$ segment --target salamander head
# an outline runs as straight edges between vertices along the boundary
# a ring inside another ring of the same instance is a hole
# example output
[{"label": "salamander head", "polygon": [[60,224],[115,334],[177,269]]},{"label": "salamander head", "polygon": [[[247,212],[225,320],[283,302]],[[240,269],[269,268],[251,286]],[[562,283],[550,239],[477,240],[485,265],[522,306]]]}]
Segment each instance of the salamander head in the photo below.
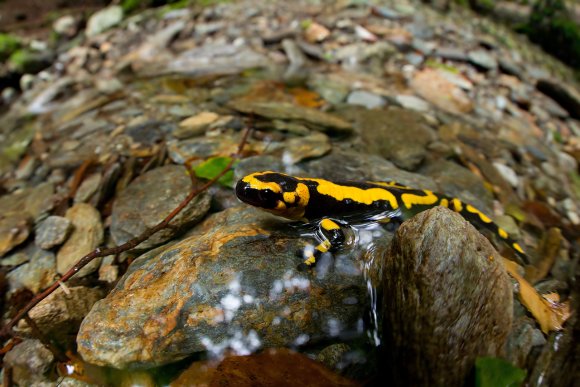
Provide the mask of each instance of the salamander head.
[{"label": "salamander head", "polygon": [[276,215],[295,220],[303,219],[305,210],[309,200],[310,196],[308,188],[300,179],[284,174],[276,172],[267,171],[252,173],[239,180],[235,189],[237,197],[243,202],[270,212]]}]

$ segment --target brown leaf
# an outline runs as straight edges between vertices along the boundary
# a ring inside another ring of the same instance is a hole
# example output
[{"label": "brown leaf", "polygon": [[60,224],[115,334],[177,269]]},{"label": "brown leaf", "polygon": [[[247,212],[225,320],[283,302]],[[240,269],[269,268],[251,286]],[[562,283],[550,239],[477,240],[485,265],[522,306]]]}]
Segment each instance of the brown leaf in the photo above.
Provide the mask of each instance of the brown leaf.
[{"label": "brown leaf", "polygon": [[545,234],[538,248],[539,256],[541,257],[540,261],[533,266],[527,266],[525,272],[525,279],[531,283],[535,283],[545,277],[550,271],[558,255],[563,239],[560,229],[556,228],[550,228]]},{"label": "brown leaf", "polygon": [[170,385],[174,387],[196,385],[217,386],[295,386],[299,380],[300,386],[358,386],[359,384],[336,374],[321,364],[303,355],[284,348],[267,350],[261,353],[248,356],[234,356],[226,357],[221,363],[211,362],[195,362]]},{"label": "brown leaf", "polygon": [[294,101],[299,105],[312,108],[318,108],[322,106],[324,102],[320,95],[312,91],[302,88],[289,88],[289,93],[294,96]]},{"label": "brown leaf", "polygon": [[504,266],[509,274],[519,283],[519,297],[521,302],[530,312],[539,324],[543,332],[546,334],[550,331],[556,331],[561,330],[564,323],[570,316],[570,306],[568,301],[564,302],[559,302],[559,295],[555,293],[551,293],[543,296],[538,293],[518,272],[518,265],[512,261],[504,259]]}]

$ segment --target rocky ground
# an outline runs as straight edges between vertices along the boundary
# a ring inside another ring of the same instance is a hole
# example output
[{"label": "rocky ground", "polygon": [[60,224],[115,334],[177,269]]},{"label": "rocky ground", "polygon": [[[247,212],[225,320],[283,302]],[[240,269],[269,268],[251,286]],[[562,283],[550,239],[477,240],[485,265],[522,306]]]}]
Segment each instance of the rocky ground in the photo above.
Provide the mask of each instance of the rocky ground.
[{"label": "rocky ground", "polygon": [[[163,384],[184,385],[225,381],[283,383],[291,375],[304,375],[307,385],[355,385],[396,379],[400,384],[462,385],[481,356],[498,357],[525,371],[527,385],[571,385],[576,365],[578,329],[574,312],[562,329],[530,312],[528,293],[548,294],[550,308],[568,304],[575,312],[578,293],[580,162],[580,95],[569,70],[505,28],[460,8],[444,14],[416,2],[263,2],[243,1],[204,6],[156,8],[126,16],[116,5],[93,14],[84,28],[77,15],[64,16],[53,24],[61,40],[46,70],[19,78],[19,88],[7,87],[2,92],[3,114],[0,118],[0,279],[3,286],[3,317],[6,322],[29,300],[64,274],[79,258],[98,247],[120,245],[160,222],[190,192],[191,180],[183,165],[235,154],[247,126],[255,128],[233,173],[236,179],[256,170],[269,170],[330,179],[389,180],[458,197],[480,209],[521,242],[532,263],[505,271],[501,255],[514,259],[513,251],[500,243],[493,245],[460,217],[444,209],[432,209],[403,224],[397,232],[374,224],[353,228],[348,247],[321,262],[314,272],[299,272],[297,251],[311,241],[311,232],[238,203],[228,180],[197,196],[166,228],[129,252],[96,259],[36,307],[14,329],[17,337],[6,342],[2,377],[19,385]],[[265,348],[277,348],[241,359],[224,355],[253,353]]]}]

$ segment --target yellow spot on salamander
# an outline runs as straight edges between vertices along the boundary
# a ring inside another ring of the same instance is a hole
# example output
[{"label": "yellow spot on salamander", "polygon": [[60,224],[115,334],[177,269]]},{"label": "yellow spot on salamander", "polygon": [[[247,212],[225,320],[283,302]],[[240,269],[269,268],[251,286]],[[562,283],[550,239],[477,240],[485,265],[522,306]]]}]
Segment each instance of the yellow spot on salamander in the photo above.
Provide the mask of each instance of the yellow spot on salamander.
[{"label": "yellow spot on salamander", "polygon": [[447,207],[448,209],[449,205],[448,199],[444,198],[443,197],[440,201],[440,206]]},{"label": "yellow spot on salamander", "polygon": [[454,197],[451,201],[452,207],[453,205],[453,210],[458,213],[462,211],[463,207],[461,202],[459,199],[455,198]]},{"label": "yellow spot on salamander", "polygon": [[307,186],[303,183],[298,183],[295,192],[299,199],[298,201],[298,205],[304,208],[308,203],[310,199],[310,193]]},{"label": "yellow spot on salamander", "polygon": [[292,192],[284,192],[283,194],[283,198],[284,202],[288,204],[292,204],[294,203],[296,199],[296,195]]},{"label": "yellow spot on salamander", "polygon": [[314,256],[310,256],[309,258],[304,261],[304,265],[305,264],[309,266],[313,265],[316,261],[316,258]]},{"label": "yellow spot on salamander", "polygon": [[522,254],[525,254],[523,250],[518,243],[513,243],[512,246],[515,250]]},{"label": "yellow spot on salamander", "polygon": [[401,199],[408,210],[414,205],[430,205],[434,204],[438,201],[438,197],[431,191],[427,190],[422,191],[426,195],[418,195],[409,193],[405,193],[401,195]]},{"label": "yellow spot on salamander", "polygon": [[315,249],[323,253],[327,252],[330,249],[331,245],[329,241],[328,240],[324,240],[326,241],[321,242]]},{"label": "yellow spot on salamander", "polygon": [[503,229],[498,227],[498,230],[497,231],[500,237],[504,239],[507,239],[508,237],[508,233],[504,230]]},{"label": "yellow spot on salamander", "polygon": [[331,230],[340,229],[340,226],[338,225],[333,221],[329,219],[324,219],[320,222],[320,226],[326,230]]},{"label": "yellow spot on salamander", "polygon": [[492,221],[490,218],[474,207],[470,205],[467,205],[466,208],[467,211],[474,214],[478,215],[481,221],[482,221],[485,223],[492,223]]},{"label": "yellow spot on salamander", "polygon": [[380,200],[388,202],[393,210],[399,207],[396,196],[387,190],[380,188],[376,188],[362,189],[357,187],[345,186],[321,179],[304,179],[306,180],[313,181],[318,183],[317,188],[318,193],[332,197],[338,201],[342,201],[348,199],[368,205]]},{"label": "yellow spot on salamander", "polygon": [[269,189],[275,193],[281,193],[282,191],[280,185],[274,182],[263,182],[256,178],[256,176],[267,174],[272,172],[268,171],[266,172],[260,172],[251,174],[244,177],[242,181],[249,184],[251,188],[261,190]]}]

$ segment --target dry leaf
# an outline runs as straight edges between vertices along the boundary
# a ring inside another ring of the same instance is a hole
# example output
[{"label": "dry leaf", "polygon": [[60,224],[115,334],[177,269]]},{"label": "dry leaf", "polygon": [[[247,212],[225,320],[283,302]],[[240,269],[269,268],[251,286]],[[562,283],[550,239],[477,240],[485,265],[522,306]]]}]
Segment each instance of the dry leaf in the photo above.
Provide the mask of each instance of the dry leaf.
[{"label": "dry leaf", "polygon": [[557,257],[560,250],[560,247],[563,241],[563,237],[559,228],[550,228],[544,235],[538,248],[539,256],[543,258],[533,266],[531,265],[526,267],[525,277],[527,281],[533,284],[542,279],[549,273]]},{"label": "dry leaf", "polygon": [[324,105],[324,101],[318,93],[302,88],[292,88],[288,90],[290,94],[294,97],[294,101],[299,105],[312,108],[318,108]]},{"label": "dry leaf", "polygon": [[519,283],[519,298],[523,305],[529,310],[540,325],[542,331],[546,334],[550,331],[557,331],[562,329],[563,323],[567,320],[570,315],[570,307],[569,302],[559,302],[559,295],[555,293],[551,293],[543,296],[538,293],[518,272],[518,265],[514,262],[503,258],[504,266],[509,274]]}]

